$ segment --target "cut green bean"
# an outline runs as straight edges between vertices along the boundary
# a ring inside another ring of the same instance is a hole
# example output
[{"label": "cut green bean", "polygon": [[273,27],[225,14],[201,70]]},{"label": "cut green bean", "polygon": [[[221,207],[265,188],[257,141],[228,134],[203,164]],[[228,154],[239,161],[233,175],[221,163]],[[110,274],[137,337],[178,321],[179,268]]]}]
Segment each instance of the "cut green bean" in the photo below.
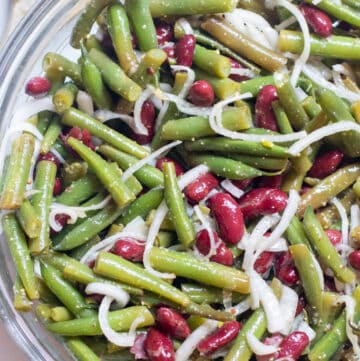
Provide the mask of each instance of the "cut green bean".
[{"label": "cut green bean", "polygon": [[41,222],[35,210],[30,201],[26,197],[20,207],[17,211],[16,215],[19,222],[23,230],[29,238],[33,238],[38,237],[40,233],[41,227]]},{"label": "cut green bean", "polygon": [[72,315],[66,307],[60,306],[56,306],[58,307],[53,307],[51,310],[50,318],[54,321],[57,322],[65,321],[73,319],[73,317]]},{"label": "cut green bean", "polygon": [[[74,83],[70,82],[69,82],[67,83],[66,83],[55,92],[53,96],[53,103],[55,107],[55,109],[58,113],[62,113],[67,109],[68,109],[73,106],[74,103],[78,92],[78,88]],[[83,80],[83,75],[82,78]]]},{"label": "cut green bean", "polygon": [[13,303],[15,310],[22,312],[27,312],[31,311],[32,307],[32,303],[29,299],[26,293],[26,291],[18,274],[17,273],[13,289],[14,294]]},{"label": "cut green bean", "polygon": [[318,116],[322,109],[320,105],[318,104],[313,96],[307,96],[301,103],[301,104],[305,111],[308,115],[310,119],[312,119],[317,116]]},{"label": "cut green bean", "polygon": [[283,107],[281,106],[279,100],[272,102],[272,106],[276,119],[277,123],[280,133],[284,134],[288,134],[293,132],[293,129],[288,117]]},{"label": "cut green bean", "polygon": [[101,361],[101,360],[93,351],[88,345],[79,339],[73,338],[71,339],[66,341],[67,346],[76,358],[79,361]]},{"label": "cut green bean", "polygon": [[295,245],[302,244],[306,245],[310,251],[312,250],[311,246],[305,232],[303,225],[300,221],[298,217],[294,216],[291,221],[285,233],[287,239],[291,245]]},{"label": "cut green bean", "polygon": [[41,154],[46,154],[51,151],[51,149],[57,139],[61,133],[62,128],[61,125],[59,117],[56,114],[51,120],[49,125],[44,134],[44,136],[41,142],[40,149]]}]

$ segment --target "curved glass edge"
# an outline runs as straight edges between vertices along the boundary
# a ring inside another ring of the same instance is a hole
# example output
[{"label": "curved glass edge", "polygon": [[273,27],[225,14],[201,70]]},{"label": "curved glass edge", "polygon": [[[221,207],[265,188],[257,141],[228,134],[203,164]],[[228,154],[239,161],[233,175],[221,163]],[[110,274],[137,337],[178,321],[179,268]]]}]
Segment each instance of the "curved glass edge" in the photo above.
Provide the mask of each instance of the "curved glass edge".
[{"label": "curved glass edge", "polygon": [[[1,51],[0,60],[0,139],[4,138],[5,131],[9,127],[14,110],[21,106],[26,100],[23,89],[26,79],[33,75],[41,73],[41,58],[48,51],[54,51],[64,46],[64,41],[68,39],[74,20],[90,0],[39,0],[34,6],[32,10],[20,23]],[[65,349],[60,339],[50,334],[46,329],[37,319],[33,313],[21,314],[14,310],[12,296],[12,287],[15,276],[15,271],[6,240],[0,227],[0,257],[2,261],[0,271],[0,315],[9,333],[19,347],[25,351],[31,361],[65,361],[73,359]]]}]

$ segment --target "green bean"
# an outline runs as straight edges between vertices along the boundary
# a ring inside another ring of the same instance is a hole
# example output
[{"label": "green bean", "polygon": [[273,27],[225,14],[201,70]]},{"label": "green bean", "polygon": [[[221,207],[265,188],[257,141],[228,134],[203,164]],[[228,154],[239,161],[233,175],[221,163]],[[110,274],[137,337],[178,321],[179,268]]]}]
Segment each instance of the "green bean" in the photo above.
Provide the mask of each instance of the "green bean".
[{"label": "green bean", "polygon": [[186,253],[171,251],[167,249],[153,247],[150,253],[150,260],[153,267],[162,272],[171,272],[179,276],[194,280],[209,285],[245,294],[249,293],[249,282],[246,274],[239,270],[216,263],[212,262],[203,262],[196,259],[192,256]]},{"label": "green bean", "polygon": [[278,100],[272,102],[272,108],[274,112],[279,130],[280,130],[280,133],[284,134],[288,134],[293,132],[293,129],[288,117],[283,107],[281,106],[279,101]]},{"label": "green bean", "polygon": [[49,111],[43,111],[39,113],[38,113],[36,117],[37,117],[37,123],[36,125],[41,134],[44,134],[48,126],[53,115],[53,113]]},{"label": "green bean", "polygon": [[125,211],[122,216],[118,219],[118,223],[126,225],[134,219],[139,216],[145,219],[149,213],[152,209],[156,209],[160,204],[163,198],[163,190],[159,189],[153,189],[142,195],[135,200]]},{"label": "green bean", "polygon": [[[150,311],[145,306],[133,306],[120,310],[109,312],[108,319],[111,328],[119,332],[124,331],[128,331],[135,319],[141,316],[144,319],[138,324],[138,328],[150,326],[154,324],[154,319]],[[55,323],[47,325],[48,330],[64,336],[89,336],[102,335],[102,333],[97,315],[90,317]]]},{"label": "green bean", "polygon": [[110,35],[112,39],[113,46],[121,67],[126,73],[133,73],[136,68],[138,63],[135,53],[133,49],[130,28],[129,22],[124,6],[118,3],[113,5],[109,6],[107,12],[107,27]]},{"label": "green bean", "polygon": [[343,2],[342,0],[343,4],[345,4],[351,7],[358,9],[360,9],[360,3],[356,0],[343,0]]},{"label": "green bean", "polygon": [[303,244],[307,246],[310,251],[312,251],[312,249],[308,239],[305,232],[303,225],[300,221],[298,217],[294,216],[291,221],[285,233],[286,237],[290,244],[294,246],[294,245]]},{"label": "green bean", "polygon": [[[360,59],[360,39],[351,37],[339,36],[333,35],[325,39],[315,35],[310,35],[310,49],[311,55],[331,58],[344,59],[348,60],[352,59],[356,60]],[[281,30],[279,37],[279,49],[284,52],[301,53],[303,49],[303,35],[301,32],[289,30]]]},{"label": "green bean", "polygon": [[50,52],[45,55],[43,62],[43,69],[48,77],[52,79],[55,78],[61,78],[68,77],[72,79],[78,86],[82,85],[81,71],[81,67],[79,64],[75,63],[60,55],[55,53]]},{"label": "green bean", "polygon": [[41,303],[36,306],[36,310],[35,311],[37,316],[40,320],[44,322],[48,322],[50,319],[51,309],[50,305]]},{"label": "green bean", "polygon": [[89,317],[97,314],[96,311],[90,308],[85,301],[84,298],[76,288],[69,282],[62,278],[61,273],[57,269],[41,260],[40,262],[41,272],[42,277],[48,287],[56,296],[68,309],[72,314],[78,318]]},{"label": "green bean", "polygon": [[98,137],[116,148],[134,156],[138,158],[142,158],[147,157],[148,153],[145,148],[144,148],[128,138],[97,120],[74,108],[71,108],[65,112],[62,118],[62,123],[69,126],[78,127],[82,129],[87,129],[94,136]]},{"label": "green bean", "polygon": [[245,93],[250,92],[253,96],[257,96],[258,92],[266,85],[274,85],[274,77],[271,75],[266,75],[268,76],[263,76],[243,81],[239,84],[241,93]]},{"label": "green bean", "polygon": [[105,54],[94,48],[90,50],[89,55],[90,60],[95,64],[100,71],[106,84],[117,94],[123,97],[128,101],[133,102],[137,100],[141,94],[141,87],[129,78],[121,68]]},{"label": "green bean", "polygon": [[320,223],[316,217],[314,212],[311,207],[308,207],[305,212],[303,221],[304,225],[305,231],[311,243],[318,255],[323,264],[330,268],[334,273],[336,278],[345,283],[351,283],[355,280],[355,275],[353,271],[349,268],[344,265],[341,257],[328,238],[322,227]]},{"label": "green bean", "polygon": [[[62,113],[67,109],[68,109],[73,106],[74,103],[78,92],[78,88],[74,83],[70,82],[66,83],[62,86],[54,93],[53,98],[53,103],[55,107],[55,109],[58,113]],[[83,80],[83,75],[82,78]]]},{"label": "green bean", "polygon": [[77,160],[73,161],[75,162],[68,163],[70,164],[65,163],[62,170],[63,184],[67,187],[76,181],[87,175],[88,173],[89,168],[87,163],[83,161]]},{"label": "green bean", "polygon": [[29,299],[26,293],[26,291],[23,285],[20,277],[18,273],[17,272],[15,282],[13,288],[14,296],[13,303],[15,310],[22,312],[27,312],[31,311],[32,307],[32,303]]},{"label": "green bean", "polygon": [[96,36],[92,34],[93,35],[89,35],[83,39],[83,43],[87,51],[89,51],[93,48],[95,48],[99,50],[100,51],[104,52],[104,49],[101,43],[97,38]]},{"label": "green bean", "polygon": [[105,8],[109,5],[116,2],[115,0],[91,0],[91,1],[85,9],[85,10],[81,15],[74,27],[72,33],[70,41],[72,47],[76,48],[80,48],[80,41],[85,38],[91,30],[92,26],[96,19]]},{"label": "green bean", "polygon": [[236,4],[235,0],[224,0],[220,1],[216,0],[207,0],[206,2],[189,0],[184,0],[180,2],[176,0],[150,0],[150,10],[153,17],[158,17],[174,15],[176,16],[183,15],[207,14],[220,13],[231,11],[235,8]]},{"label": "green bean", "polygon": [[301,104],[305,111],[308,115],[310,119],[314,118],[314,117],[318,116],[322,109],[320,105],[318,104],[313,96],[307,96],[301,103]]},{"label": "green bean", "polygon": [[164,182],[165,191],[164,192],[164,197],[167,205],[169,209],[170,218],[174,226],[180,242],[186,247],[190,246],[194,242],[195,238],[195,230],[191,221],[186,212],[183,196],[178,184],[174,164],[171,162],[167,162],[163,164]]},{"label": "green bean", "polygon": [[23,230],[29,238],[34,238],[39,236],[41,228],[41,222],[34,208],[29,200],[26,197],[21,205],[16,214],[19,222]]},{"label": "green bean", "polygon": [[39,191],[33,195],[31,202],[41,222],[41,227],[39,235],[29,240],[29,247],[32,254],[39,254],[43,252],[47,252],[51,243],[49,235],[50,230],[49,223],[50,206],[52,201],[54,184],[57,168],[53,162],[45,160],[43,160],[37,163],[35,180],[34,185],[34,190]]},{"label": "green bean", "polygon": [[[215,135],[216,134],[209,125],[209,121],[207,117],[197,116],[190,117],[173,120],[168,121],[162,128],[161,135],[162,139],[171,140],[192,140],[203,137]],[[222,113],[222,122],[224,127],[230,130],[236,131],[250,128],[252,121],[250,110],[248,106],[242,106],[240,107],[235,107],[234,109],[226,110]]]},{"label": "green bean", "polygon": [[145,52],[154,49],[158,48],[158,44],[156,31],[150,10],[150,0],[135,0],[126,2],[126,9],[133,28],[135,33],[136,39],[139,47],[141,51]]},{"label": "green bean", "polygon": [[88,241],[82,245],[71,250],[68,254],[73,258],[77,260],[79,260],[86,254],[89,249],[101,241],[101,238],[97,235],[95,235]]},{"label": "green bean", "polygon": [[25,236],[19,224],[16,219],[14,214],[7,214],[2,217],[2,224],[4,232],[7,238],[11,254],[18,274],[26,291],[27,296],[32,300],[39,299],[39,294],[37,287],[36,278],[34,272],[34,267],[27,244]]},{"label": "green bean", "polygon": [[45,154],[49,152],[50,152],[51,148],[61,133],[62,128],[61,125],[59,117],[56,114],[51,120],[49,125],[47,129],[41,142],[40,149],[41,154]]},{"label": "green bean", "polygon": [[67,346],[76,358],[79,361],[101,361],[100,359],[93,351],[88,345],[81,340],[76,338],[71,338],[66,341]]},{"label": "green bean", "polygon": [[58,322],[65,321],[73,319],[73,317],[72,315],[66,307],[60,306],[56,306],[51,309],[51,312],[50,317],[53,321]]},{"label": "green bean", "polygon": [[[104,84],[100,70],[97,67],[89,58],[88,51],[85,47],[83,43],[81,43],[82,62],[81,71],[81,75],[84,87],[89,94],[93,100],[98,109],[112,109],[112,98],[110,93]],[[100,50],[96,48],[99,52]]]},{"label": "green bean", "polygon": [[62,142],[58,139],[56,139],[53,145],[53,149],[54,149],[62,156],[65,161],[65,162],[70,163],[74,161],[74,158],[72,154],[70,154]]},{"label": "green bean", "polygon": [[215,152],[236,153],[267,157],[280,158],[288,158],[289,154],[285,148],[272,144],[268,146],[264,143],[260,143],[248,141],[230,139],[226,138],[216,137],[211,137],[203,139],[185,143],[185,149],[189,151],[205,151],[210,153]]},{"label": "green bean", "polygon": [[171,285],[167,282],[152,275],[152,274],[138,266],[118,256],[105,252],[100,252],[97,258],[94,269],[95,273],[110,278],[117,280],[154,293],[178,304],[185,307],[191,302],[187,296],[175,287]]},{"label": "green bean", "polygon": [[35,146],[35,139],[33,135],[24,133],[22,135],[13,141],[9,161],[4,180],[2,192],[0,200],[0,209],[16,209],[20,207],[23,201],[30,170],[31,166],[32,158]]},{"label": "green bean", "polygon": [[262,308],[260,308],[255,311],[252,314],[242,327],[239,333],[226,356],[225,355],[224,361],[249,361],[251,358],[253,353],[248,345],[247,340],[247,334],[249,333],[254,335],[260,339],[266,331],[266,317],[264,312]]},{"label": "green bean", "polygon": [[308,191],[301,197],[301,201],[299,205],[297,215],[302,218],[306,208],[310,205],[315,209],[326,205],[331,198],[335,197],[344,190],[353,184],[360,175],[360,163],[355,163],[350,165],[343,167],[319,182],[318,184]]},{"label": "green bean", "polygon": [[244,56],[263,68],[271,72],[279,70],[287,64],[287,60],[284,56],[277,53],[264,47],[260,44],[254,41],[244,34],[240,32],[224,19],[219,17],[217,18],[211,18],[202,23],[201,27],[215,38],[234,51]]},{"label": "green bean", "polygon": [[[175,228],[170,218],[169,214],[167,214],[160,227],[160,230],[169,231],[175,231]],[[150,226],[152,223],[153,222],[156,211],[154,208],[152,211],[150,211],[146,219],[146,223],[150,228]]]}]

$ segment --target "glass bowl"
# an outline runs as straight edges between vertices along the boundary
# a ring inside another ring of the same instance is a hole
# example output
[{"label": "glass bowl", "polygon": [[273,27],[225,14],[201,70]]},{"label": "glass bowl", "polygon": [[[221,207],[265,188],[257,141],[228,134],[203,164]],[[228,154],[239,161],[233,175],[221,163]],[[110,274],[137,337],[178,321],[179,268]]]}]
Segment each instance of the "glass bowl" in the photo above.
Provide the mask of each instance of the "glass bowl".
[{"label": "glass bowl", "polygon": [[[29,99],[24,93],[24,87],[26,80],[32,76],[41,74],[41,64],[43,56],[49,51],[70,52],[69,41],[70,32],[76,18],[90,0],[40,0],[34,6],[32,10],[21,22],[6,44],[2,48],[0,55],[0,139],[4,139],[5,132],[10,125],[12,113]],[[6,240],[0,229],[0,257],[1,261],[0,276],[0,316],[13,339],[27,354],[30,360],[43,361],[65,361],[73,359],[64,347],[61,339],[49,333],[37,318],[33,312],[22,314],[14,310],[13,303],[13,282],[15,278],[15,270]]]}]

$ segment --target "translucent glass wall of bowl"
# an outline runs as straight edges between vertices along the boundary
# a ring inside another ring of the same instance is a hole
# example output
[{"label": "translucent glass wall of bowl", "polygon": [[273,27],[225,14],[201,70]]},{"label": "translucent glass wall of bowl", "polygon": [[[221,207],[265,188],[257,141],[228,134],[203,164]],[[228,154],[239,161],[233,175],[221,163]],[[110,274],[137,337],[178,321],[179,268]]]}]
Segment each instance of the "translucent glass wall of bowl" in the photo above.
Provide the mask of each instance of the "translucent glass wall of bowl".
[{"label": "translucent glass wall of bowl", "polygon": [[[26,81],[30,76],[41,74],[41,58],[49,51],[63,51],[67,46],[69,37],[74,20],[90,0],[38,0],[32,11],[20,24],[0,53],[0,143],[4,138],[4,133],[8,129],[14,110],[19,108],[27,99],[24,94],[24,86]],[[0,228],[0,315],[11,335],[17,343],[29,355],[29,360],[40,361],[67,361],[72,359],[62,345],[61,340],[48,333],[42,324],[38,321],[33,313],[21,314],[16,312],[12,305],[12,289],[15,272],[7,244]]]}]

